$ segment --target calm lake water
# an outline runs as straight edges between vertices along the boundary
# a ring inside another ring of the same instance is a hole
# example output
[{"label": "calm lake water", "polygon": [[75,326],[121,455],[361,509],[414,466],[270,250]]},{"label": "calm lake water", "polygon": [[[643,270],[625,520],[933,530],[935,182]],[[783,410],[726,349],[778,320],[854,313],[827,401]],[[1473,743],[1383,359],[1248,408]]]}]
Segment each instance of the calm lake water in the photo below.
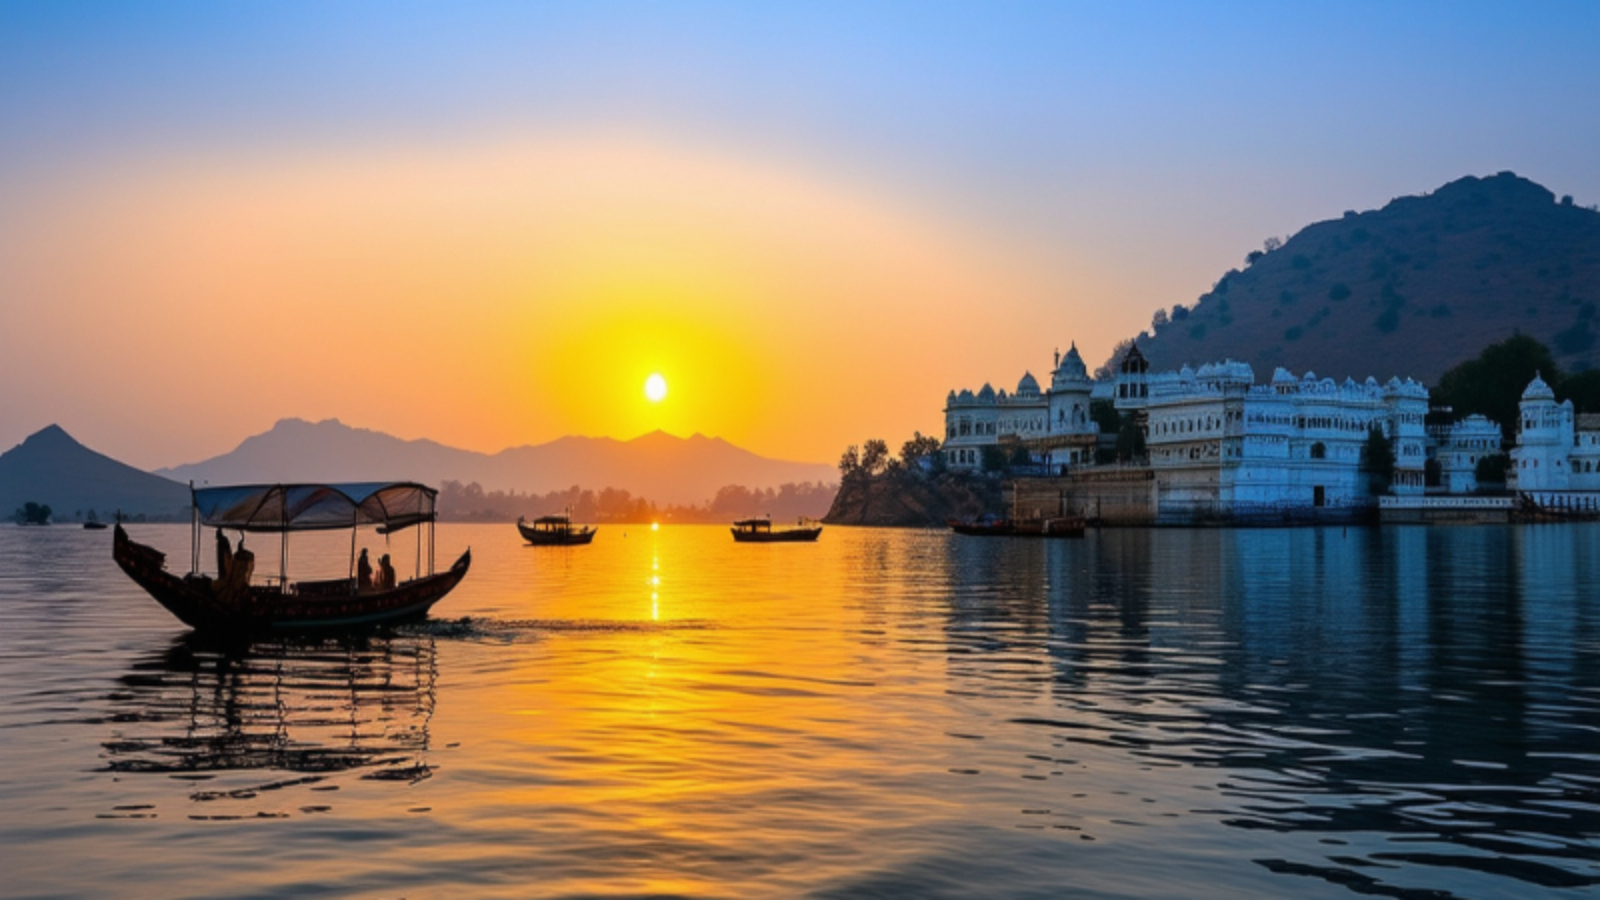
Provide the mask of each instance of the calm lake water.
[{"label": "calm lake water", "polygon": [[[0,528],[0,895],[19,896],[1241,897],[1560,898],[1600,892],[1600,525],[1283,530],[1118,530],[1052,543],[962,538],[939,532],[829,528],[816,545],[739,546],[719,527],[605,527],[589,548],[527,548],[509,526],[439,526],[440,565],[471,544],[473,571],[427,623],[368,638],[219,647],[198,641],[114,568],[108,531]],[[334,575],[347,571],[349,543],[312,538],[292,551],[293,572]],[[131,526],[187,569],[187,526]],[[395,539],[401,573],[414,564],[405,540]],[[277,569],[262,544],[257,569]]]}]

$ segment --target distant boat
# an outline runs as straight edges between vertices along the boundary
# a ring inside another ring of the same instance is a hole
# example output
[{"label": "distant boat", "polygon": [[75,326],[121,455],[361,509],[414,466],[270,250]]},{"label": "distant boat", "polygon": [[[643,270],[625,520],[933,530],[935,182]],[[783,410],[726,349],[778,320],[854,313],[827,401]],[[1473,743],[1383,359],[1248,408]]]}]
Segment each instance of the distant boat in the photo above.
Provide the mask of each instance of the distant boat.
[{"label": "distant boat", "polygon": [[815,542],[823,529],[820,525],[808,525],[808,520],[801,518],[798,527],[774,530],[770,518],[753,518],[734,522],[731,529],[735,541],[749,543],[798,542]]},{"label": "distant boat", "polygon": [[109,527],[107,523],[93,520],[83,522],[83,528],[86,530],[103,530]]},{"label": "distant boat", "polygon": [[553,514],[536,518],[530,523],[519,517],[517,527],[523,538],[529,543],[535,545],[563,545],[568,546],[589,544],[597,533],[597,526],[584,526],[575,529],[568,514]]},{"label": "distant boat", "polygon": [[956,533],[969,536],[1014,537],[1080,538],[1084,536],[1087,524],[1085,519],[1078,517],[1064,517],[1029,519],[1005,519],[992,516],[985,516],[977,519],[949,519],[946,524]]},{"label": "distant boat", "polygon": [[990,514],[976,518],[963,519],[949,518],[946,523],[955,533],[960,534],[978,536],[1008,536],[1012,533],[1010,521]]},{"label": "distant boat", "polygon": [[[402,482],[317,485],[252,485],[191,490],[194,511],[191,540],[192,564],[189,574],[181,576],[165,570],[165,553],[130,539],[120,520],[115,526],[113,558],[125,573],[177,618],[196,630],[237,633],[358,628],[420,618],[460,582],[470,568],[471,555],[468,549],[447,571],[434,573],[432,558],[436,491],[420,484]],[[411,580],[369,585],[367,577],[290,582],[285,569],[262,585],[252,582],[254,556],[242,547],[235,554],[222,534],[222,529],[278,535],[286,560],[289,534],[296,531],[352,529],[351,572],[356,571],[354,530],[361,525],[378,525],[388,533],[417,526],[418,574]],[[199,574],[202,525],[217,528],[219,576]],[[423,552],[428,554],[428,574],[421,574]]]}]

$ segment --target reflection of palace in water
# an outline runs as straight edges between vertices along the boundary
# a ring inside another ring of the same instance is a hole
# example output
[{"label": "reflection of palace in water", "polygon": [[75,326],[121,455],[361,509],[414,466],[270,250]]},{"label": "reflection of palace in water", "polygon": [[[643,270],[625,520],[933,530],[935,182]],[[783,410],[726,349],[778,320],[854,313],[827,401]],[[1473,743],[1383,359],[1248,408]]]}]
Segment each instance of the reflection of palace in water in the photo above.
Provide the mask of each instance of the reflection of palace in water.
[{"label": "reflection of palace in water", "polygon": [[211,646],[191,635],[135,664],[113,696],[113,734],[104,744],[111,771],[189,774],[261,769],[301,774],[367,769],[363,777],[409,781],[428,776],[429,725],[434,711],[436,672],[434,639],[430,636],[397,634],[332,640],[282,640],[257,642],[244,647]]},{"label": "reflection of palace in water", "polygon": [[[1001,702],[1048,700],[1060,721],[1039,728],[1039,740],[1058,740],[1067,722],[1072,740],[1103,746],[1130,757],[1218,771],[1218,784],[1234,783],[1235,806],[1217,812],[1229,826],[1287,832],[1410,834],[1451,851],[1426,864],[1486,869],[1549,886],[1594,885],[1600,852],[1591,841],[1600,828],[1600,769],[1593,723],[1600,718],[1600,598],[1589,594],[1600,581],[1600,525],[1571,524],[1516,527],[1341,529],[1112,529],[1080,542],[951,541],[947,670],[960,689]],[[1522,846],[1505,841],[1509,832],[1538,836]]]}]

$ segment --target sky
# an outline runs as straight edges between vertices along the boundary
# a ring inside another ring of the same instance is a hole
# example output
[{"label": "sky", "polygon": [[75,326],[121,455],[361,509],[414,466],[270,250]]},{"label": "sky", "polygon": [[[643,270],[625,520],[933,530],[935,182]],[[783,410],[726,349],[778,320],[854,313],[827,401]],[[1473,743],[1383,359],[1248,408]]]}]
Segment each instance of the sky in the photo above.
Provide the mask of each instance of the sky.
[{"label": "sky", "polygon": [[[282,417],[321,418],[485,452],[577,434],[630,438],[652,430],[718,436],[769,457],[831,463],[848,444],[940,432],[946,391],[1043,375],[1073,341],[1092,367],[1161,308],[1192,301],[1266,238],[1469,176],[1513,170],[1585,205],[1600,203],[1600,3],[1566,3],[532,3],[40,3],[0,2],[0,450],[55,422],[92,447],[148,469],[222,454]],[[670,387],[658,404],[643,393],[652,372]]]}]

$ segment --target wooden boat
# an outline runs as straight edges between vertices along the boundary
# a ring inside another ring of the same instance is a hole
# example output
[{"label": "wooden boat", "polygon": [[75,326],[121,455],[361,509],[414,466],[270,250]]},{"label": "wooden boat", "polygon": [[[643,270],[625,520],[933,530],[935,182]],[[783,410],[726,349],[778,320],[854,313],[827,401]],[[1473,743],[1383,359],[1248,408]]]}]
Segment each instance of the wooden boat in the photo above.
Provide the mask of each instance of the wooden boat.
[{"label": "wooden boat", "polygon": [[958,534],[977,536],[1069,538],[1080,538],[1084,536],[1087,524],[1085,519],[1078,517],[1064,517],[1029,519],[1003,519],[996,517],[986,516],[972,520],[947,519],[947,525]]},{"label": "wooden boat", "polygon": [[[199,631],[243,633],[343,629],[380,625],[421,618],[462,580],[471,565],[470,548],[445,572],[432,571],[436,490],[412,483],[329,485],[258,485],[191,490],[194,501],[191,572],[181,576],[166,569],[166,554],[132,539],[119,521],[114,528],[113,558],[127,575],[181,621]],[[356,570],[354,530],[361,525],[378,525],[390,532],[417,526],[418,572],[413,579],[373,586],[366,577],[291,582],[282,568],[278,577],[260,585],[252,580],[254,556],[242,547],[235,555],[222,530],[278,534],[285,550],[279,560],[286,560],[290,532],[347,528],[352,530],[352,571]],[[215,527],[218,541],[218,575],[200,573],[200,528]],[[425,540],[429,573],[421,574]]]},{"label": "wooden boat", "polygon": [[568,514],[539,516],[530,523],[519,517],[517,527],[523,538],[529,543],[535,545],[584,545],[591,543],[598,530],[595,526],[584,526],[575,529]]},{"label": "wooden boat", "polygon": [[770,518],[753,518],[734,522],[731,529],[735,541],[748,543],[803,542],[814,542],[823,530],[821,525],[809,525],[806,519],[801,519],[797,527],[784,529],[774,530]]}]

